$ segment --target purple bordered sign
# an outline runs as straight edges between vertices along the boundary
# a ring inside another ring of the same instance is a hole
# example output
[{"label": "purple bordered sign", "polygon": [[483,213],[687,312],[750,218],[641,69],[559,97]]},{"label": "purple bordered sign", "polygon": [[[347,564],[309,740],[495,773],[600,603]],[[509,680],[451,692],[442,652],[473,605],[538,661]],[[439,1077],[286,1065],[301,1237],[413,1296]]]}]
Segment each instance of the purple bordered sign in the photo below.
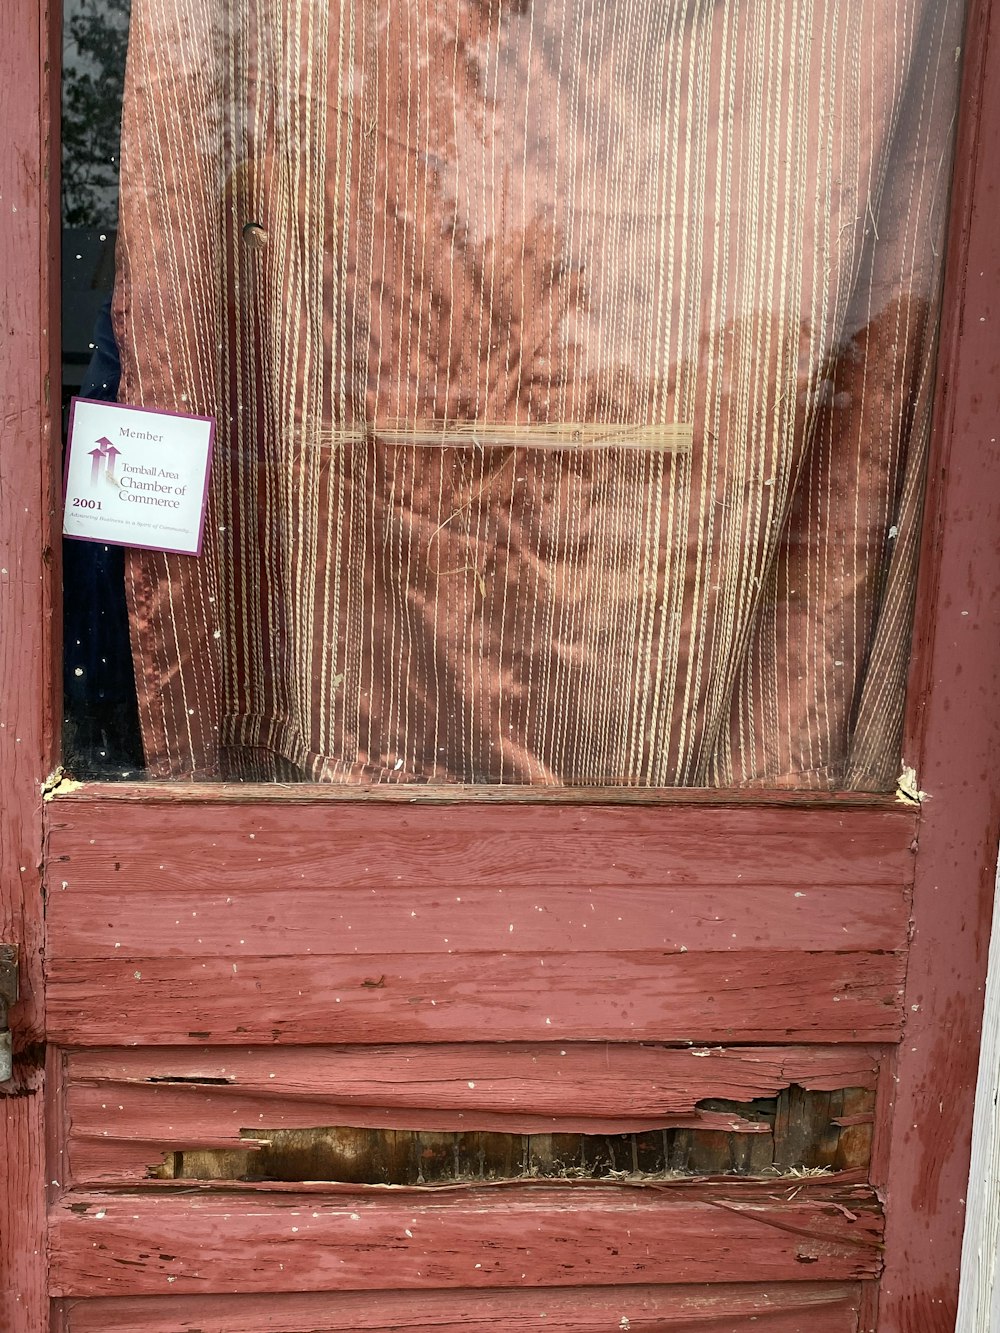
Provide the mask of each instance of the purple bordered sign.
[{"label": "purple bordered sign", "polygon": [[200,555],[215,427],[214,419],[79,398],[72,399],[65,476],[64,535],[77,539],[181,554]]}]

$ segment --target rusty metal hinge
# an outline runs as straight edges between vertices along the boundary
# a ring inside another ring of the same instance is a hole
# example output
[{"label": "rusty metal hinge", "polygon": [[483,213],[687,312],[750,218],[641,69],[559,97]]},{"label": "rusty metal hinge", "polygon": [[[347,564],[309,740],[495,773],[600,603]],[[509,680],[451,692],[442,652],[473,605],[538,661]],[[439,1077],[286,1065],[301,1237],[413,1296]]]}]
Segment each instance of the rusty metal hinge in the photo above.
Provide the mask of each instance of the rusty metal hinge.
[{"label": "rusty metal hinge", "polygon": [[18,945],[0,944],[0,1084],[9,1081],[13,1074],[13,1059],[12,1036],[9,1024],[9,1008],[18,1000],[19,986]]}]

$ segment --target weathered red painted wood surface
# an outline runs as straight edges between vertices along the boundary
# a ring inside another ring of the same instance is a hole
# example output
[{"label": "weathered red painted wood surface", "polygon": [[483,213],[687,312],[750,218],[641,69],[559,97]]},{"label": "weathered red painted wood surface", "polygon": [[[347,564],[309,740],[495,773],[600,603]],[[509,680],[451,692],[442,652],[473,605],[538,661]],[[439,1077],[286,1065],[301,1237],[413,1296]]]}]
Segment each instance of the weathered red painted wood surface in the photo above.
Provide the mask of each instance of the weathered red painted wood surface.
[{"label": "weathered red painted wood surface", "polygon": [[[244,1145],[240,1129],[349,1126],[608,1132],[687,1114],[705,1097],[745,1100],[790,1086],[871,1087],[879,1056],[863,1042],[893,1040],[899,1031],[914,814],[891,803],[797,811],[685,807],[426,807],[299,800],[287,810],[212,793],[206,806],[169,801],[178,836],[163,838],[162,810],[90,794],[56,802],[50,836],[49,1031],[76,1050],[66,1058],[69,1194],[54,1214],[53,1290],[75,1294],[163,1292],[164,1288],[226,1291],[383,1285],[390,1254],[394,1285],[462,1286],[486,1281],[468,1246],[504,1244],[508,1257],[488,1281],[502,1284],[671,1282],[869,1278],[877,1271],[877,1217],[859,1195],[872,1230],[860,1250],[848,1185],[826,1180],[822,1206],[802,1183],[770,1184],[753,1215],[730,1206],[738,1185],[611,1205],[603,1190],[553,1186],[540,1204],[515,1188],[414,1198],[442,1229],[420,1253],[385,1230],[387,1210],[358,1213],[376,1228],[354,1252],[342,1242],[343,1189],[211,1191],[143,1199],[79,1194],[78,1187],[136,1183],[169,1152]],[[784,1210],[806,1207],[843,1225],[843,1250],[795,1253],[814,1223]],[[830,1047],[688,1051],[625,1044],[640,1041],[836,1042]],[[191,1265],[210,1263],[225,1216],[236,1265],[229,1278],[191,1277]],[[126,1242],[150,1255],[186,1253],[186,1269],[149,1275]],[[300,1197],[316,1230],[283,1231],[280,1211]],[[188,1083],[197,1078],[233,1079],[225,1087]],[[524,1240],[542,1210],[541,1234]],[[434,1314],[451,1307],[442,1290]],[[273,1276],[246,1278],[248,1265]]]},{"label": "weathered red painted wood surface", "polygon": [[677,1041],[890,1041],[898,1038],[913,813],[892,807],[781,812],[718,808],[408,808],[316,802],[283,809],[219,801],[183,808],[177,836],[166,842],[155,806],[59,802],[51,827],[48,971],[51,1034],[65,1044],[408,1042],[412,1041],[621,1039]]},{"label": "weathered red painted wood surface", "polygon": [[478,1045],[194,1051],[190,1049],[79,1051],[66,1058],[67,1171],[62,1182],[85,1186],[142,1181],[167,1153],[197,1149],[249,1147],[241,1132],[263,1125],[272,1131],[334,1126],[415,1130],[612,1134],[668,1127],[764,1132],[764,1126],[725,1112],[696,1110],[696,1102],[710,1098],[741,1102],[775,1095],[794,1083],[811,1089],[873,1088],[879,1059],[873,1048],[702,1048],[691,1050],[591,1043],[578,1045]]},{"label": "weathered red painted wood surface", "polygon": [[734,1282],[751,1275],[759,1282],[800,1281],[804,1271],[820,1282],[876,1277],[880,1267],[881,1212],[872,1191],[862,1186],[819,1189],[796,1182],[767,1186],[642,1189],[592,1186],[582,1207],[580,1192],[556,1186],[452,1192],[445,1196],[392,1191],[356,1193],[353,1197],[264,1193],[252,1197],[207,1193],[194,1197],[169,1194],[83,1194],[55,1207],[51,1215],[53,1294],[67,1296],[296,1291],[367,1290],[384,1286],[389,1262],[395,1288],[418,1288]]},{"label": "weathered red painted wood surface", "polygon": [[763,809],[670,802],[661,806],[405,806],[370,801],[351,804],[320,799],[257,804],[253,788],[222,798],[196,788],[162,806],[133,787],[134,799],[68,796],[50,807],[49,876],[54,893],[65,879],[75,892],[160,892],[184,889],[211,897],[223,890],[370,888],[398,884],[409,891],[455,884],[509,888],[570,885],[579,890],[631,885],[794,886],[904,885],[912,880],[914,812],[888,798],[865,808]]},{"label": "weathered red painted wood surface", "polygon": [[57,48],[59,18],[36,0],[6,0],[0,9],[0,260],[0,335],[3,341],[2,398],[3,433],[0,448],[0,940],[20,947],[22,1000],[11,1012],[15,1049],[14,1081],[0,1087],[0,1327],[14,1331],[43,1329],[46,1323],[44,1078],[40,1042],[43,1036],[41,851],[42,843],[41,785],[52,766],[54,695],[58,650],[52,614],[54,478],[50,386],[58,383],[58,337],[50,337],[58,282],[57,180],[50,170],[58,155],[51,136],[57,126],[58,92],[48,74],[50,57]]},{"label": "weathered red painted wood surface", "polygon": [[[66,1057],[70,1089],[86,1085],[127,1090],[151,1085],[158,1091],[181,1090],[198,1082],[225,1081],[229,1091],[291,1103],[323,1097],[342,1105],[562,1115],[572,1112],[593,1119],[626,1113],[637,1119],[691,1112],[704,1097],[743,1101],[770,1096],[792,1083],[814,1090],[875,1086],[878,1050],[864,1047],[676,1048],[598,1043],[568,1045],[456,1043],[424,1046],[284,1048],[265,1051],[239,1049],[81,1050]],[[623,1107],[622,1087],[627,1088],[627,1107]]]},{"label": "weathered red painted wood surface", "polygon": [[[62,879],[51,888],[48,959],[55,964],[71,958],[212,957],[224,951],[280,957],[301,954],[370,954],[413,952],[605,951],[664,949],[675,951],[831,950],[872,952],[905,949],[909,912],[903,884],[720,884],[676,887],[646,882],[582,889],[565,882],[513,888],[451,882],[416,889],[404,884],[366,888],[306,884],[298,859],[285,866],[300,882],[257,889],[177,885],[175,879],[151,889],[110,876],[98,887],[74,877],[75,863],[62,864]],[[216,849],[222,867],[234,856],[245,862],[245,846]]]},{"label": "weathered red painted wood surface", "polygon": [[996,227],[1000,206],[1000,6],[987,0],[973,0],[964,54],[966,63],[947,265],[935,423],[906,753],[917,770],[919,785],[929,793],[921,812],[906,1003],[907,1027],[897,1062],[898,1091],[888,1132],[891,1154],[885,1184],[889,1219],[886,1264],[878,1323],[879,1333],[950,1333],[955,1324],[964,1207],[1000,813],[997,755],[1000,751],[1000,586],[996,576],[1000,546],[1000,280]]},{"label": "weathered red painted wood surface", "polygon": [[897,1040],[901,1026],[903,954],[783,952],[704,954],[651,951],[583,954],[403,954],[261,958],[234,953],[214,958],[83,960],[52,964],[48,974],[49,1031],[61,1044],[274,1043],[465,1041],[487,1034],[494,1040],[633,1040],[687,1042],[872,1042]]},{"label": "weathered red painted wood surface", "polygon": [[63,1333],[429,1333],[606,1333],[616,1329],[636,1333],[813,1333],[856,1333],[859,1284],[785,1283],[773,1286],[674,1288],[639,1286],[577,1290],[553,1288],[488,1292],[460,1288],[446,1292],[381,1292],[322,1294],[103,1299],[65,1302]]}]

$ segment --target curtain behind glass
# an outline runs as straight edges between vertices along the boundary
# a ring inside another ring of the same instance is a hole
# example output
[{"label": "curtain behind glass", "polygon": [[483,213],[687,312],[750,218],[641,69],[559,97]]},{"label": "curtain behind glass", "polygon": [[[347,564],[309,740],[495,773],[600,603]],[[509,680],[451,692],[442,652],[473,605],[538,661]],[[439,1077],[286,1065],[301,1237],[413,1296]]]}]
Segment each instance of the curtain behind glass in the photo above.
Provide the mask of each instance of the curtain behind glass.
[{"label": "curtain behind glass", "polygon": [[144,743],[151,776],[360,781],[892,788],[897,775],[957,84],[961,7],[941,0],[507,0],[245,0],[240,6],[137,0],[133,14],[124,114],[116,321],[126,402],[219,418],[203,557],[130,552],[126,574]]}]

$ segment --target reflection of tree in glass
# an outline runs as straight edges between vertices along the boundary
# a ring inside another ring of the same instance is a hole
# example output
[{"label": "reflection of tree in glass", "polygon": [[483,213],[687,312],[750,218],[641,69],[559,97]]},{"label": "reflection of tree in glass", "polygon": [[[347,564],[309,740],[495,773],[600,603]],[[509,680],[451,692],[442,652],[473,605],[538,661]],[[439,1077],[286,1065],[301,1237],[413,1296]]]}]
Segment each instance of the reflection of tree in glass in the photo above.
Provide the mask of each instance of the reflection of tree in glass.
[{"label": "reflection of tree in glass", "polygon": [[121,106],[131,0],[68,0],[66,7],[65,50],[63,88],[63,204],[65,226],[113,226],[115,222],[119,163]]}]

